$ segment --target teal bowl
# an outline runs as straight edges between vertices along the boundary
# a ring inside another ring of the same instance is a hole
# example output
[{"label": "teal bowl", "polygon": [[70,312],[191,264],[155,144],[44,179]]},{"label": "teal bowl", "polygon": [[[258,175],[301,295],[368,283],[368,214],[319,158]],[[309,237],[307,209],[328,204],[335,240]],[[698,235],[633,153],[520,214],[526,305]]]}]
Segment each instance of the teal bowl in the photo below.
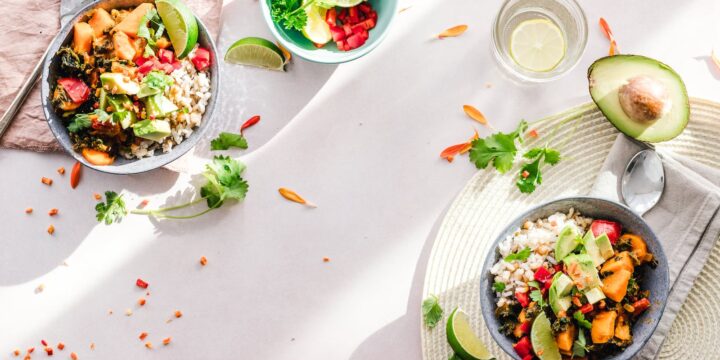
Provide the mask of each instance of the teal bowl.
[{"label": "teal bowl", "polygon": [[338,50],[335,44],[331,41],[322,48],[316,48],[312,42],[303,36],[301,32],[294,30],[288,30],[273,21],[270,12],[270,2],[273,0],[261,0],[260,2],[264,18],[273,35],[277,38],[281,45],[286,48],[295,55],[312,62],[328,64],[335,64],[342,63],[354,60],[367,54],[377,47],[383,40],[386,36],[391,24],[398,12],[398,0],[369,0],[369,2],[378,15],[378,19],[375,27],[369,31],[370,36],[364,45],[356,49],[348,51],[344,51]]}]

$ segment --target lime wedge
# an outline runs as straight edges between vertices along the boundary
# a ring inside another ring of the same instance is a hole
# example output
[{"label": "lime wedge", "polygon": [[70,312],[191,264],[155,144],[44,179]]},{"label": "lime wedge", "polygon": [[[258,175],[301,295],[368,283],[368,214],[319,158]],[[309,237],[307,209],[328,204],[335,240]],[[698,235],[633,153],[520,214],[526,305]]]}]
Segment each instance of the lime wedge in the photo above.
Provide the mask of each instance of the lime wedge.
[{"label": "lime wedge", "polygon": [[456,356],[464,360],[488,360],[493,358],[485,345],[477,336],[474,332],[470,324],[468,315],[457,307],[451,314],[448,319],[446,329],[446,333],[448,341],[451,347],[455,352]]},{"label": "lime wedge", "polygon": [[158,14],[161,18],[169,36],[177,57],[182,58],[188,55],[196,45],[198,37],[198,26],[197,21],[191,10],[180,0],[157,0],[156,3]]},{"label": "lime wedge", "polygon": [[320,0],[316,3],[321,6],[328,8],[336,6],[343,7],[352,7],[357,5],[361,3],[363,0]]},{"label": "lime wedge", "polygon": [[332,36],[329,26],[325,20],[327,9],[313,4],[303,8],[307,15],[307,21],[302,30],[302,34],[311,41],[316,44],[325,44],[332,40]]},{"label": "lime wedge", "polygon": [[239,40],[232,44],[225,55],[225,61],[229,63],[260,67],[272,70],[284,71],[285,58],[281,50],[273,43],[265,39],[254,37],[248,37]]},{"label": "lime wedge", "polygon": [[531,330],[531,341],[533,349],[538,357],[542,360],[561,360],[562,358],[554,336],[553,336],[550,322],[544,312],[541,312],[533,322]]},{"label": "lime wedge", "polygon": [[520,23],[514,30],[511,36],[510,45],[510,50],[513,60],[521,67],[534,72],[544,72],[551,71],[561,62],[565,55],[566,49],[565,39],[561,30],[555,23],[547,19],[532,19]]}]

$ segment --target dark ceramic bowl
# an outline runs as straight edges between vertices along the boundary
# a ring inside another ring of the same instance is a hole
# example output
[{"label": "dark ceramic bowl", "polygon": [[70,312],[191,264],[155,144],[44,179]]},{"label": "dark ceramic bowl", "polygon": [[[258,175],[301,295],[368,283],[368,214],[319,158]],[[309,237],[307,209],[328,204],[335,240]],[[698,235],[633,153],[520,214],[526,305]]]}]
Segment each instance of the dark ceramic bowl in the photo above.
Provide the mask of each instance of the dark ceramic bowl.
[{"label": "dark ceramic bowl", "polygon": [[133,7],[144,2],[155,2],[148,0],[101,0],[95,1],[79,10],[66,25],[62,27],[59,33],[51,44],[47,57],[44,61],[44,65],[41,82],[41,100],[46,118],[50,128],[57,140],[67,153],[86,166],[104,172],[114,174],[130,174],[139,173],[155,169],[174,161],[195,146],[202,136],[213,116],[218,96],[219,82],[219,75],[218,54],[214,41],[202,21],[198,17],[198,43],[209,50],[212,58],[210,70],[211,95],[202,118],[202,122],[188,138],[167,153],[157,150],[154,156],[138,159],[126,159],[121,156],[117,156],[114,163],[108,166],[98,166],[88,163],[81,154],[73,150],[67,129],[61,117],[53,108],[50,100],[57,78],[57,59],[55,55],[60,48],[71,43],[73,24],[86,16],[87,12],[96,8],[103,8],[107,10]]},{"label": "dark ceramic bowl", "polygon": [[499,332],[500,324],[494,314],[496,307],[496,298],[492,287],[493,277],[490,273],[491,268],[499,258],[497,250],[498,244],[517,229],[527,220],[533,221],[541,218],[545,218],[557,212],[566,212],[572,207],[584,215],[592,218],[616,221],[622,224],[624,230],[639,235],[646,241],[649,251],[653,253],[658,262],[657,268],[651,269],[647,266],[640,267],[636,270],[643,278],[641,289],[650,291],[650,298],[651,306],[632,327],[633,343],[623,351],[603,359],[610,360],[626,360],[631,358],[642,349],[655,330],[665,307],[669,289],[669,273],[667,259],[657,237],[644,220],[628,208],[620,204],[606,200],[588,197],[573,197],[555,200],[531,209],[524,213],[508,224],[495,241],[485,260],[480,281],[480,299],[483,318],[492,336],[502,349],[514,359],[520,359],[513,349],[513,340]]}]

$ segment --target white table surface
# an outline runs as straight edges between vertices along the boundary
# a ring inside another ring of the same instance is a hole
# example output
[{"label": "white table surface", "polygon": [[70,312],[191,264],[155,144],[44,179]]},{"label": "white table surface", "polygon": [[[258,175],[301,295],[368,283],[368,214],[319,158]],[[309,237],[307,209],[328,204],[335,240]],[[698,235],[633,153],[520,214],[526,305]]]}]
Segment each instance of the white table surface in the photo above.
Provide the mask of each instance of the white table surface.
[{"label": "white table surface", "polygon": [[[490,26],[501,1],[429,0],[401,3],[412,8],[399,15],[385,43],[365,58],[337,67],[294,60],[285,74],[225,65],[223,105],[207,137],[221,130],[235,130],[249,116],[260,113],[263,121],[246,133],[252,149],[237,153],[248,165],[246,176],[251,186],[247,200],[192,221],[157,221],[130,216],[121,225],[105,226],[95,222],[93,193],[111,189],[124,192],[130,207],[147,197],[152,207],[164,203],[166,197],[187,193],[189,176],[163,170],[132,176],[114,176],[86,170],[80,186],[74,192],[54,170],[61,165],[69,170],[73,163],[67,155],[0,150],[2,198],[0,250],[0,360],[16,348],[40,347],[40,339],[67,344],[61,359],[74,350],[84,359],[421,359],[419,306],[426,264],[435,232],[449,203],[476,170],[463,156],[450,165],[437,156],[442,149],[470,137],[475,124],[462,113],[461,104],[475,104],[497,128],[509,130],[522,118],[535,119],[589,100],[585,72],[592,60],[605,54],[608,46],[596,23],[601,15],[610,22],[623,52],[643,54],[663,60],[684,76],[690,95],[720,101],[720,74],[707,60],[715,37],[718,12],[714,1],[583,1],[591,32],[586,52],[578,67],[561,80],[540,86],[521,87],[502,77],[490,55]],[[253,35],[270,37],[255,0],[236,0],[226,4],[220,47],[224,51],[234,39]],[[281,186],[292,188],[320,206],[313,210],[283,200],[276,191]],[[471,27],[461,38],[434,41],[433,34],[463,22]],[[133,284],[139,276],[150,283],[147,305],[140,309],[134,304],[145,293]],[[148,351],[136,337],[145,330],[157,349]],[[166,323],[176,308],[183,312],[183,318]],[[50,188],[40,183],[42,175],[56,180]],[[195,156],[207,157],[207,144],[199,146]],[[61,215],[50,219],[47,209],[58,207]],[[173,336],[172,346],[158,345],[163,337]],[[210,263],[202,269],[197,260],[204,254]],[[44,232],[51,222],[57,228],[54,236]],[[25,207],[36,208],[32,216],[24,213]],[[134,309],[132,317],[123,315],[127,308]],[[45,291],[34,291],[42,283]]]}]

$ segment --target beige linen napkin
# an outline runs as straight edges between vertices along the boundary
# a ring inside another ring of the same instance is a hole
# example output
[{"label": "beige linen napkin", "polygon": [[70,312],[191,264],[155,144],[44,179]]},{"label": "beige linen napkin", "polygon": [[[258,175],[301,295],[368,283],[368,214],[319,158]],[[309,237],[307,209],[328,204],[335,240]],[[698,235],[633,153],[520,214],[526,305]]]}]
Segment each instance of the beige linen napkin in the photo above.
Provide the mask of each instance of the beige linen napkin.
[{"label": "beige linen napkin", "polygon": [[[0,110],[6,110],[20,87],[32,70],[60,27],[59,16],[72,15],[79,5],[89,1],[73,0],[10,0],[3,2],[4,18],[0,25],[0,32],[5,38],[0,48]],[[37,85],[31,93],[0,141],[0,147],[22,149],[37,151],[56,151],[61,150],[47,124],[40,103],[40,92]],[[184,0],[187,4],[209,29],[216,38],[219,32],[222,6],[222,0]]]},{"label": "beige linen napkin", "polygon": [[[656,359],[663,342],[671,326],[696,278],[702,269],[712,249],[720,235],[720,170],[708,167],[692,160],[672,154],[672,158],[663,155],[666,185],[664,193],[659,203],[643,216],[659,238],[668,259],[671,287],[665,310],[657,329],[648,343],[635,358],[645,360]],[[619,180],[627,163],[631,157],[644,148],[620,134],[615,142],[594,185],[591,195],[621,202]]]}]

